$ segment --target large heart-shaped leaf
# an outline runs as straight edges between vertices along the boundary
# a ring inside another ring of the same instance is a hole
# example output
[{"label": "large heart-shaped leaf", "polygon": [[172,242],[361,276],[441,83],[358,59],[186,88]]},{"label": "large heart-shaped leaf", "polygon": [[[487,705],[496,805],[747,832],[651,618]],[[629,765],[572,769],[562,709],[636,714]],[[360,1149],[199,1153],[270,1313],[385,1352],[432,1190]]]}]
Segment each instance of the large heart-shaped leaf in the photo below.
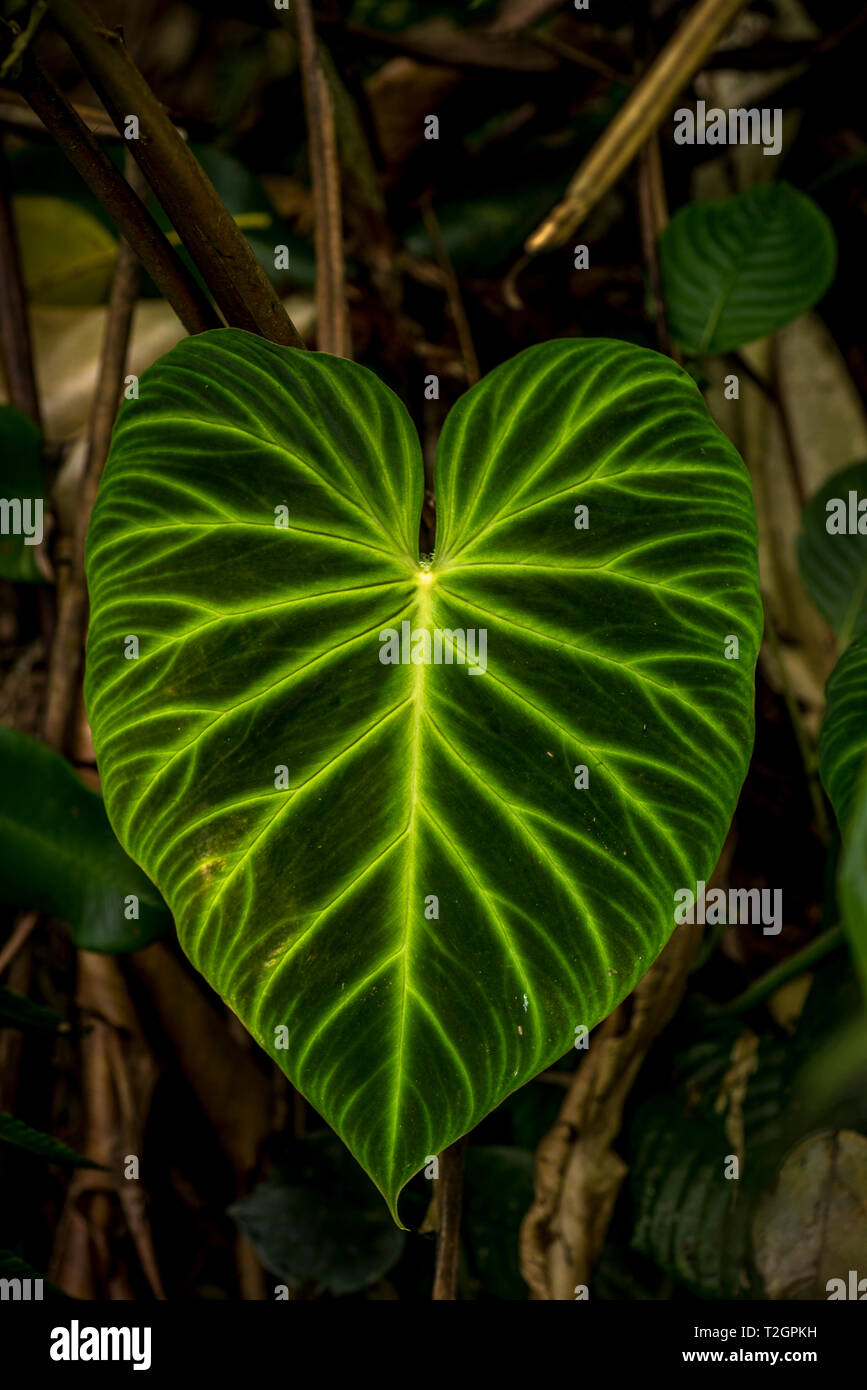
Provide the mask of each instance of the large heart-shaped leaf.
[{"label": "large heart-shaped leaf", "polygon": [[724,201],[691,202],[677,212],[661,234],[659,247],[666,302],[673,334],[688,352],[700,353],[727,353],[778,329],[821,299],[832,281],[836,263],[836,242],[831,224],[814,201],[785,182],[759,186]]},{"label": "large heart-shaped leaf", "polygon": [[[441,435],[436,472],[438,535],[434,561],[420,561],[416,545],[424,479],[419,444],[404,406],[370,372],[345,360],[276,347],[233,329],[187,339],[142,376],[139,399],[123,406],[88,540],[92,610],[86,693],[109,814],[120,839],[166,895],[189,957],[345,1141],[395,1208],[400,1188],[427,1160],[570,1047],[577,1027],[603,1019],[651,964],[674,928],[674,891],[710,874],[726,832],[752,747],[752,673],[761,629],[752,502],[747,473],[687,376],[665,357],[623,343],[565,340],[530,349],[496,370],[457,403]],[[387,665],[398,649],[413,662]]]},{"label": "large heart-shaped leaf", "polygon": [[867,461],[860,461],[834,474],[808,502],[803,515],[801,532],[798,538],[798,556],[801,573],[813,601],[844,643],[867,632],[867,516],[857,508],[867,497]]}]

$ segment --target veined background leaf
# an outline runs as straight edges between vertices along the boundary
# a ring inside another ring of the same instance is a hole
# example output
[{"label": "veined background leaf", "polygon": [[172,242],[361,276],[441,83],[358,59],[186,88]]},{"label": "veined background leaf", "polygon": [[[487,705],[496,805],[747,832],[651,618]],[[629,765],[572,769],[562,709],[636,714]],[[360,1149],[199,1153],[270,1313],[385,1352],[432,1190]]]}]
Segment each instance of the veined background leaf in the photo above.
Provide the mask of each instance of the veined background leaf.
[{"label": "veined background leaf", "polygon": [[[863,993],[867,1000],[867,758],[862,764],[859,778],[853,791],[851,812],[839,870],[839,888],[843,920],[849,939],[853,956],[859,971]],[[867,1027],[862,1019],[862,1038],[867,1032]],[[867,1060],[867,1042],[861,1055]]]},{"label": "veined background leaf", "polygon": [[[171,918],[154,885],[124,853],[110,827],[101,798],[83,784],[66,760],[34,739],[0,725],[0,900],[20,906],[51,913],[67,921],[78,948],[117,953],[141,948],[172,927]],[[126,919],[125,899],[132,894],[139,898],[139,919]]]},{"label": "veined background leaf", "polygon": [[117,241],[102,223],[78,204],[48,195],[21,195],[13,199],[13,210],[21,257],[23,278],[30,304],[56,306],[81,306],[102,303],[106,297],[116,261]]},{"label": "veined background leaf", "polygon": [[[44,472],[42,464],[42,441],[40,431],[27,415],[12,406],[0,404],[0,492],[7,501],[29,499],[31,503],[42,500],[43,526],[48,510]],[[0,576],[15,582],[44,580],[36,562],[34,544],[26,544],[24,534],[12,534],[10,521],[8,534],[0,534]],[[30,521],[32,526],[36,520],[35,512],[31,510]]]},{"label": "veined background leaf", "polygon": [[400,1260],[406,1237],[396,1229],[372,1187],[336,1137],[325,1130],[295,1140],[269,1176],[248,1195],[230,1207],[229,1212],[254,1247],[267,1270],[292,1287],[312,1284],[337,1296],[360,1291],[384,1276]]},{"label": "veined background leaf", "polygon": [[813,200],[783,181],[756,187],[724,201],[693,202],[678,210],[661,234],[659,246],[667,307],[672,333],[686,351],[698,354],[724,354],[775,331],[820,300],[833,280],[836,263],[836,242],[831,224]]},{"label": "veined background leaf", "polygon": [[827,709],[820,736],[819,749],[819,763],[821,779],[833,806],[839,824],[845,836],[856,781],[867,756],[867,634],[848,647],[838,661],[827,682]]},{"label": "veined background leaf", "polygon": [[[140,398],[123,406],[90,531],[87,558],[92,610],[85,693],[111,820],[121,840],[167,896],[185,952],[343,1139],[395,1208],[400,1189],[423,1164],[571,1046],[577,1026],[603,1019],[651,964],[673,929],[674,890],[710,875],[726,832],[752,748],[753,668],[762,627],[748,474],[685,373],[659,354],[606,340],[556,341],[521,353],[465,395],[445,422],[435,475],[439,531],[433,564],[418,561],[417,540],[423,477],[419,443],[404,407],[370,372],[346,360],[277,347],[235,329],[188,338],[141,377]],[[459,664],[383,664],[383,635],[405,623],[421,631],[486,631],[486,671]],[[139,659],[123,659],[128,635],[139,637]],[[577,507],[589,507],[590,529],[576,529]],[[739,660],[724,657],[731,635],[740,639]],[[577,766],[589,769],[589,787],[576,789]]]},{"label": "veined background leaf", "polygon": [[[702,1297],[744,1298],[751,1288],[749,1224],[755,1205],[786,1145],[782,1120],[787,1056],[785,1046],[736,1029],[715,1034],[684,1050],[673,1064],[679,1084],[672,1094],[659,1093],[637,1108],[629,1133],[630,1184],[636,1211],[633,1246]],[[730,1176],[732,1156],[739,1159],[738,1176]]]},{"label": "veined background leaf", "polygon": [[814,603],[844,643],[867,632],[867,517],[864,518],[865,532],[831,534],[826,527],[830,517],[826,504],[833,499],[840,499],[846,506],[848,518],[850,492],[856,492],[856,501],[867,499],[867,461],[859,461],[833,475],[809,501],[804,510],[801,533],[798,538],[798,555],[801,575]]}]

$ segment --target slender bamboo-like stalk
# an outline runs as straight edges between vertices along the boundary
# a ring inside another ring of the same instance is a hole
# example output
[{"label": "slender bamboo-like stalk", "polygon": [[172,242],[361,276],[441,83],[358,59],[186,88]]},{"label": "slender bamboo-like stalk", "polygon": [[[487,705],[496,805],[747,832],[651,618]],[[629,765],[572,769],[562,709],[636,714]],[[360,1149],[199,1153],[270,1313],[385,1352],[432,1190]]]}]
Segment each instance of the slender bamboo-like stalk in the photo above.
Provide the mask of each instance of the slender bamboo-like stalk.
[{"label": "slender bamboo-like stalk", "polygon": [[34,111],[114,221],[121,235],[134,251],[188,332],[196,333],[221,326],[221,321],[212,305],[169,243],[144,204],[124,179],[95,136],[53,83],[34,61],[24,64],[20,85]]},{"label": "slender bamboo-like stalk", "polygon": [[25,293],[12,210],[11,194],[7,177],[4,151],[0,141],[0,344],[9,402],[31,418],[36,425],[40,425],[40,411],[34,371]]},{"label": "slender bamboo-like stalk", "polygon": [[702,66],[720,38],[747,0],[700,0],[658,56],[576,172],[561,201],[524,243],[527,253],[533,255],[562,244],[613,185],[664,119],[678,95]]},{"label": "slender bamboo-like stalk", "polygon": [[315,216],[317,339],[320,350],[344,357],[352,356],[345,292],[340,170],[332,98],[320,64],[310,0],[295,0],[305,110],[312,172]]},{"label": "slender bamboo-like stalk", "polygon": [[88,5],[87,12],[74,0],[48,0],[50,14],[112,117],[120,134],[129,135],[128,145],[229,324],[252,331],[276,343],[303,347],[304,343],[244,237],[210,181],[126,51],[121,34],[104,27]]},{"label": "slender bamboo-like stalk", "polygon": [[432,1296],[433,1301],[456,1301],[460,1245],[461,1194],[464,1151],[467,1140],[465,1136],[440,1154],[439,1199],[439,1226],[437,1242],[434,1282]]}]

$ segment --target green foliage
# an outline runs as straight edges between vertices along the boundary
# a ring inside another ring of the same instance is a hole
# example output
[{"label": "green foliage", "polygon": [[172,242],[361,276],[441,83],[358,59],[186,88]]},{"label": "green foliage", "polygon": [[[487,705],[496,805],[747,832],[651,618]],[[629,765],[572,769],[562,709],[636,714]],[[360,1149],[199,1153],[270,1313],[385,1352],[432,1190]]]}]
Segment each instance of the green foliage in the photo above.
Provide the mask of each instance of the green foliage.
[{"label": "green foliage", "polygon": [[[399,1190],[423,1164],[571,1046],[576,1026],[603,1019],[651,964],[673,929],[673,890],[710,874],[727,829],[752,747],[753,669],[761,629],[752,502],[747,472],[687,377],[669,359],[619,342],[565,340],[530,349],[494,371],[451,410],[440,440],[436,473],[438,540],[432,565],[417,556],[423,476],[419,443],[402,403],[368,371],[346,360],[279,348],[236,330],[186,339],[142,377],[140,399],[124,405],[91,526],[87,560],[92,609],[85,694],[110,817],[120,839],[167,896],[185,952],[356,1155],[395,1209]],[[487,671],[456,663],[383,665],[383,633],[425,632],[486,630]],[[123,659],[127,635],[139,636],[139,659]],[[740,637],[739,660],[723,657],[730,634]],[[578,766],[587,767],[593,794],[582,791]]]},{"label": "green foliage", "polygon": [[845,833],[851,812],[851,803],[858,774],[867,756],[867,634],[846,649],[838,661],[827,683],[827,710],[820,737],[819,756],[820,774],[841,828]]},{"label": "green foliage", "polygon": [[101,1168],[102,1166],[79,1154],[63,1143],[7,1114],[0,1112],[0,1142],[19,1148],[36,1157],[65,1166]]},{"label": "green foliage", "polygon": [[[115,953],[138,949],[171,928],[171,917],[152,883],[123,852],[108,823],[101,798],[85,786],[66,760],[34,739],[0,725],[0,896],[4,902],[51,913],[67,921],[78,948]],[[139,898],[139,919],[126,917],[126,900],[131,894]]]},{"label": "green foliage", "polygon": [[82,207],[52,195],[20,195],[12,201],[26,291],[31,304],[49,306],[87,306],[102,303],[106,298],[116,260],[117,240],[103,224]]},{"label": "green foliage", "polygon": [[777,330],[822,298],[833,279],[836,263],[836,243],[832,227],[820,209],[809,197],[782,181],[756,187],[727,200],[689,203],[675,214],[662,233],[659,245],[666,301],[672,333],[686,351],[699,354],[729,352]]},{"label": "green foliage", "polygon": [[0,1028],[5,1027],[27,1030],[47,1032],[56,1032],[63,1020],[57,1012],[45,1006],[34,1003],[24,996],[0,985]]},{"label": "green foliage", "polygon": [[469,1146],[465,1155],[463,1185],[463,1236],[470,1276],[485,1296],[512,1301],[525,1300],[528,1296],[527,1286],[520,1272],[519,1239],[521,1224],[533,1201],[535,1157],[532,1151],[508,1146]]},{"label": "green foliage", "polygon": [[[26,415],[12,406],[0,405],[0,467],[2,471],[2,495],[4,499],[33,500],[41,499],[43,503],[43,519],[47,510],[45,477],[42,462],[42,441],[39,429]],[[43,580],[43,576],[36,565],[34,544],[26,544],[24,534],[13,534],[10,529],[9,534],[0,534],[0,577],[16,582]]]},{"label": "green foliage", "polygon": [[[741,1083],[726,1078],[738,1047],[747,1055],[749,1035],[726,1030],[687,1048],[674,1063],[678,1083],[671,1094],[660,1090],[637,1108],[629,1133],[630,1182],[635,1208],[633,1246],[701,1297],[738,1298],[751,1293],[750,1224],[754,1208],[784,1148],[780,1114],[785,1093],[784,1073],[785,1049],[765,1039],[741,1072]],[[739,1158],[738,1175],[732,1175],[731,1156]],[[735,1138],[742,1123],[741,1144]]]},{"label": "green foliage", "polygon": [[67,1299],[68,1295],[44,1278],[44,1275],[25,1260],[11,1250],[0,1248],[0,1278],[9,1279],[21,1279],[42,1280],[43,1297],[59,1299]]},{"label": "green foliage", "polygon": [[338,1139],[327,1131],[293,1141],[285,1158],[276,1164],[268,1179],[230,1208],[230,1214],[250,1241],[266,1268],[293,1289],[309,1285],[336,1295],[358,1292],[381,1278],[398,1262],[404,1247],[405,1235],[394,1226],[370,1185]]},{"label": "green foliage", "polygon": [[859,461],[834,474],[806,504],[798,541],[798,556],[801,575],[813,601],[844,644],[853,638],[867,633],[867,531],[828,532],[828,523],[834,524],[838,507],[828,511],[828,503],[835,499],[845,505],[848,523],[849,494],[854,491],[861,500],[867,497],[867,461]]},{"label": "green foliage", "polygon": [[[852,952],[860,973],[864,993],[867,998],[867,762],[862,762],[859,782],[853,790],[850,819],[847,828],[848,832],[841,860],[839,874],[839,888],[843,920],[851,942]],[[867,1032],[862,1019],[862,1041]],[[867,1046],[862,1054],[867,1058]]]}]

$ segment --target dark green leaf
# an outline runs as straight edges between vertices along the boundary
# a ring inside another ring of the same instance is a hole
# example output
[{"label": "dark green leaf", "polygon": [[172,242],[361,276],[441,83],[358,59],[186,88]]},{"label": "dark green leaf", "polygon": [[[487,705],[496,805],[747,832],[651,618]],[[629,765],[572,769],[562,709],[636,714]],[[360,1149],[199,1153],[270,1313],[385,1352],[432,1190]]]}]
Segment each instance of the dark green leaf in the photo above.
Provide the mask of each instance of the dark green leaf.
[{"label": "dark green leaf", "polygon": [[509,1147],[471,1147],[466,1150],[464,1169],[463,1221],[465,1245],[471,1272],[486,1295],[511,1301],[528,1299],[528,1288],[520,1272],[519,1245],[520,1226],[534,1199],[534,1154],[530,1151]]},{"label": "dark green leaf", "polygon": [[354,1293],[377,1281],[395,1265],[402,1254],[405,1237],[396,1229],[368,1183],[341,1143],[331,1133],[318,1133],[294,1142],[287,1157],[266,1182],[231,1207],[229,1212],[250,1241],[266,1268],[293,1288],[311,1284],[337,1295]]},{"label": "dark green leaf", "polygon": [[[427,1161],[570,1047],[579,1023],[592,1028],[634,986],[673,931],[674,889],[710,875],[728,827],[752,748],[753,670],[761,628],[751,491],[746,471],[687,376],[665,357],[618,342],[569,339],[528,349],[463,396],[444,426],[435,473],[439,534],[432,564],[416,552],[423,479],[420,445],[402,403],[369,372],[349,361],[275,346],[233,329],[186,339],[142,377],[140,399],[123,407],[91,528],[87,555],[92,612],[85,694],[113,827],[171,902],[185,950],[264,1047],[344,1139],[394,1207],[402,1186]],[[486,671],[454,662],[384,665],[390,632],[420,630],[417,655],[442,631],[440,657],[461,655],[454,633],[486,633]],[[141,644],[138,660],[123,659],[130,634]]]},{"label": "dark green leaf", "polygon": [[867,634],[848,647],[838,661],[828,680],[826,689],[827,707],[819,742],[819,764],[821,778],[833,806],[838,822],[845,837],[856,780],[867,756]]},{"label": "dark green leaf", "polygon": [[[867,633],[867,514],[854,512],[855,527],[850,530],[850,493],[855,493],[855,507],[867,498],[867,461],[860,461],[836,473],[807,503],[798,540],[798,553],[801,575],[813,601],[844,644],[852,638]],[[836,529],[845,516],[846,531]],[[864,530],[857,530],[859,518]]]},{"label": "dark green leaf", "polygon": [[0,986],[0,1027],[10,1027],[21,1029],[55,1032],[63,1021],[61,1015],[48,1007],[34,1003],[25,996]]},{"label": "dark green leaf", "polygon": [[[784,1094],[785,1049],[775,1043],[761,1042],[753,1070],[741,1063],[741,1082],[725,1081],[738,1047],[745,1057],[748,1034],[733,1043],[731,1033],[722,1033],[687,1051],[675,1064],[683,1080],[673,1094],[657,1093],[638,1107],[629,1130],[630,1181],[636,1213],[633,1246],[702,1297],[743,1298],[750,1289],[749,1227],[752,1211],[785,1144],[781,1116]],[[739,1150],[725,1117],[728,1111],[742,1114],[743,1142]],[[731,1156],[739,1156],[738,1177],[732,1174]]]},{"label": "dark green leaf", "polygon": [[31,1280],[30,1299],[38,1301],[37,1290],[33,1281],[39,1281],[43,1297],[66,1299],[70,1297],[44,1277],[42,1273],[12,1251],[0,1248],[0,1278],[8,1280]]},{"label": "dark green leaf", "polygon": [[[108,822],[101,798],[83,784],[66,760],[34,739],[0,726],[0,896],[5,902],[54,914],[68,922],[76,945],[82,949],[117,952],[139,949],[171,928],[171,917],[153,884],[121,849]],[[138,917],[125,915],[136,911],[132,898],[138,898]]]},{"label": "dark green leaf", "polygon": [[0,1143],[5,1143],[22,1149],[36,1157],[65,1166],[98,1168],[103,1167],[76,1152],[63,1143],[7,1114],[0,1112]]},{"label": "dark green leaf", "polygon": [[825,215],[810,198],[784,182],[760,186],[721,202],[691,202],[677,212],[660,236],[660,257],[671,329],[678,342],[690,353],[725,353],[774,332],[821,299],[833,279],[836,263],[836,245],[833,231]]}]

